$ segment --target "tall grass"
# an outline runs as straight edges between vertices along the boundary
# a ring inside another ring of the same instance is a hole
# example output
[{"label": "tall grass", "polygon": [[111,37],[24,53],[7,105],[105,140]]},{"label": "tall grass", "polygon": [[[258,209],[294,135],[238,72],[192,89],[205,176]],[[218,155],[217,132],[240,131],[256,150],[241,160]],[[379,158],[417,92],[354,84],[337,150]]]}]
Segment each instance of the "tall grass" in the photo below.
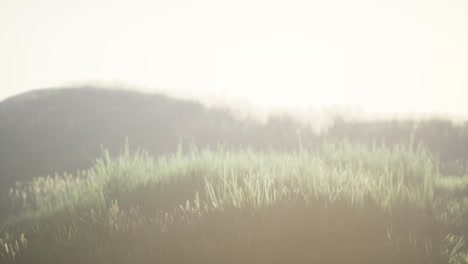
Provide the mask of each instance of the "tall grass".
[{"label": "tall grass", "polygon": [[15,210],[0,226],[3,245],[11,245],[27,239],[27,243],[19,243],[14,256],[4,251],[11,246],[0,248],[1,260],[6,263],[350,263],[468,263],[468,254],[464,238],[467,233],[468,203],[464,190],[454,181],[465,181],[459,178],[444,178],[439,175],[436,160],[425,150],[411,145],[391,147],[358,145],[347,142],[325,144],[313,151],[302,149],[291,153],[270,151],[258,152],[248,149],[236,150],[220,147],[214,150],[190,148],[189,152],[181,149],[176,154],[153,158],[144,152],[130,153],[127,147],[119,157],[112,159],[106,151],[91,169],[74,176],[68,175],[40,178],[11,190],[9,198]]}]

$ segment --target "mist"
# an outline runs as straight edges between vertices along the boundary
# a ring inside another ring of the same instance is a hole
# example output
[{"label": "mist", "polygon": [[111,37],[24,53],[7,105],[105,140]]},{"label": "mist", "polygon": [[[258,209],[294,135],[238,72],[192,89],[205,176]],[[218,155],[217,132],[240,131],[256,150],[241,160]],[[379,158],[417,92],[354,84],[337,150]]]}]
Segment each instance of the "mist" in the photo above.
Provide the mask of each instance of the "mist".
[{"label": "mist", "polygon": [[273,1],[261,0],[226,2],[210,0],[193,1],[55,0],[0,0],[0,264],[110,263],[114,264],[187,263],[277,264],[292,263],[402,263],[468,264],[468,103],[468,1],[368,1]]},{"label": "mist", "polygon": [[4,1],[0,2],[0,47],[4,54],[0,66],[5,75],[1,80],[0,99],[33,89],[72,86],[85,83],[122,83],[139,90],[165,90],[198,98],[221,97],[244,102],[260,107],[273,108],[277,107],[324,108],[342,106],[380,114],[440,115],[467,118],[468,110],[463,98],[467,97],[468,45],[468,20],[465,15],[468,10],[466,1],[383,1],[376,3],[362,0],[353,2],[338,0],[325,3],[317,1],[238,1],[234,3],[219,3],[215,1],[135,1],[80,1],[80,3],[47,0],[42,2]]}]

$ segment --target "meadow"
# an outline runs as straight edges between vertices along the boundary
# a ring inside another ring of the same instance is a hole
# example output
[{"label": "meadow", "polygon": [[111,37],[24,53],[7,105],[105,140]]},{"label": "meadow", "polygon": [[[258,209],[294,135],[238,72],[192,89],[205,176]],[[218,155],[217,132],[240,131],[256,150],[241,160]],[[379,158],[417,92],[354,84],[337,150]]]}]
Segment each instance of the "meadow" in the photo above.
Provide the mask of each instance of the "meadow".
[{"label": "meadow", "polygon": [[19,183],[10,190],[7,200],[9,205],[8,214],[3,215],[0,227],[0,263],[280,263],[468,263],[468,248],[466,242],[468,231],[468,175],[442,175],[440,160],[423,146],[410,142],[392,145],[355,143],[344,140],[319,144],[316,148],[300,147],[291,151],[261,150],[250,148],[180,146],[175,153],[158,156],[152,156],[142,150],[134,152],[127,145],[116,158],[104,150],[91,169],[69,174],[41,177]]}]

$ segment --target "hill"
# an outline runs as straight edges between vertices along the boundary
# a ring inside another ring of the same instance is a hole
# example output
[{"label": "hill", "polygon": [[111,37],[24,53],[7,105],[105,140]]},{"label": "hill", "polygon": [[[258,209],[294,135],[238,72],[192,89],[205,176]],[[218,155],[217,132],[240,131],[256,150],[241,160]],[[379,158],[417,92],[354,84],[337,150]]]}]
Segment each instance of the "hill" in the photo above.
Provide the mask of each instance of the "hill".
[{"label": "hill", "polygon": [[200,147],[215,146],[219,144],[260,149],[291,150],[300,147],[315,147],[318,142],[346,140],[368,144],[382,144],[389,145],[406,144],[411,141],[416,144],[420,143],[430,150],[441,163],[442,173],[454,175],[463,175],[467,172],[468,144],[468,123],[456,125],[447,120],[427,120],[423,121],[409,120],[347,121],[339,118],[326,130],[320,135],[311,128],[296,121],[289,116],[271,116],[265,124],[254,119],[237,119],[229,110],[208,108],[197,102],[172,98],[161,94],[147,94],[125,90],[100,89],[92,87],[78,87],[63,89],[48,89],[33,91],[10,98],[0,103],[0,194],[4,194],[16,181],[28,180],[33,177],[65,172],[71,173],[91,167],[102,152],[102,147],[108,148],[112,157],[117,155],[128,138],[133,151],[140,146],[155,156],[175,152],[180,142],[193,143]]},{"label": "hill", "polygon": [[42,176],[56,172],[73,172],[91,167],[93,162],[101,153],[101,146],[105,146],[113,153],[117,152],[128,137],[132,146],[143,146],[153,154],[158,154],[175,150],[181,138],[202,137],[207,133],[203,130],[216,120],[226,122],[235,122],[230,116],[224,113],[211,111],[194,102],[178,100],[161,95],[149,95],[126,91],[111,91],[103,89],[83,88],[53,90],[53,89],[34,91],[4,100],[0,105],[0,173],[3,183],[10,185],[16,180],[25,180],[35,176]]},{"label": "hill", "polygon": [[264,146],[273,145],[278,147],[297,144],[298,140],[292,139],[290,135],[295,135],[299,125],[287,125],[292,121],[280,118],[272,119],[265,125],[250,119],[238,120],[226,110],[218,109],[210,109],[196,102],[171,98],[160,94],[145,94],[131,91],[102,89],[90,87],[36,90],[10,98],[0,103],[0,181],[0,193],[10,187],[14,181],[28,180],[35,176],[66,172],[74,173],[78,170],[88,169],[101,154],[103,145],[113,155],[117,154],[128,138],[133,148],[142,147],[153,155],[174,152],[180,142],[193,143],[201,146],[214,145],[221,143],[236,145]]},{"label": "hill", "polygon": [[[193,132],[200,129],[200,120],[210,121],[215,115],[208,116],[208,110],[200,105],[192,102],[175,100],[161,95],[147,95],[126,91],[116,91],[88,88],[58,90],[50,89],[31,92],[13,97],[4,101],[0,105],[0,174],[2,178],[2,186],[11,185],[16,180],[25,180],[35,176],[43,176],[57,172],[73,172],[91,167],[94,161],[101,153],[101,145],[115,153],[128,137],[134,146],[143,146],[154,154],[173,151],[180,139],[188,137],[187,130]],[[217,113],[218,117],[227,120],[228,116]]]}]

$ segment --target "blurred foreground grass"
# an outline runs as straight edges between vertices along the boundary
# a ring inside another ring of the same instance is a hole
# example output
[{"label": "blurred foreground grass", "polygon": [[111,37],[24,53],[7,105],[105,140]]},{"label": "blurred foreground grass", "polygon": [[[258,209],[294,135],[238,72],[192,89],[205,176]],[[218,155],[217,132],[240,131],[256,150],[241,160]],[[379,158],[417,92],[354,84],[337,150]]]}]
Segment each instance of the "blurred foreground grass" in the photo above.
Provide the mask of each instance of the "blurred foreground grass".
[{"label": "blurred foreground grass", "polygon": [[391,147],[369,146],[343,142],[326,144],[313,151],[302,149],[290,153],[253,151],[249,149],[235,150],[224,148],[179,150],[177,154],[153,158],[142,152],[131,154],[127,147],[120,157],[112,159],[106,151],[92,169],[73,175],[38,178],[31,182],[22,183],[10,191],[8,217],[4,217],[0,229],[0,263],[412,263],[468,263],[468,249],[464,241],[468,231],[468,177],[448,177],[439,175],[438,162],[424,149],[408,145]]}]

